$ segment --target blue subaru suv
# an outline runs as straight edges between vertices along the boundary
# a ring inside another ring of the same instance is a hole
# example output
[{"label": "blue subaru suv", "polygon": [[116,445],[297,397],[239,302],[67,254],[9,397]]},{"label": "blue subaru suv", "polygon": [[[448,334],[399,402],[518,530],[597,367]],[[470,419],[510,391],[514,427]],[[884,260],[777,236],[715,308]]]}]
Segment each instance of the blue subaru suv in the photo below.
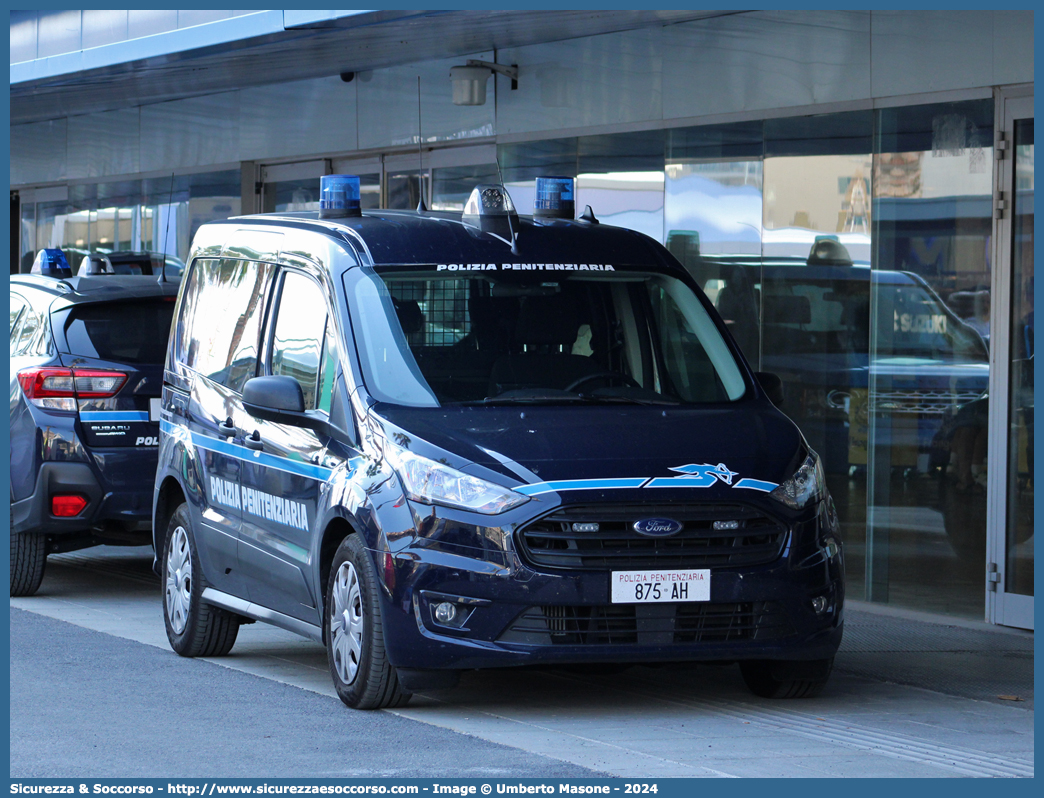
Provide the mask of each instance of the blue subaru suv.
[{"label": "blue subaru suv", "polygon": [[327,176],[319,212],[253,216],[205,224],[196,234],[176,312],[164,374],[153,523],[166,629],[173,650],[188,657],[228,654],[244,621],[259,619],[325,643],[335,689],[346,704],[359,709],[403,705],[414,690],[454,684],[461,670],[524,665],[738,662],[749,688],[763,697],[815,695],[827,680],[842,635],[844,578],[837,519],[819,461],[794,424],[775,407],[779,378],[752,373],[714,308],[678,262],[659,244],[635,232],[599,224],[590,209],[574,220],[572,180],[540,180],[533,217],[520,217],[502,186],[476,187],[462,213],[359,211],[357,178]]},{"label": "blue subaru suv", "polygon": [[84,275],[74,277],[61,250],[41,250],[31,274],[12,276],[10,283],[10,400],[11,596],[33,595],[41,584],[48,554],[101,544],[144,545],[151,543],[151,485],[156,465],[162,369],[178,285],[152,277],[99,274],[100,270],[81,268]]}]

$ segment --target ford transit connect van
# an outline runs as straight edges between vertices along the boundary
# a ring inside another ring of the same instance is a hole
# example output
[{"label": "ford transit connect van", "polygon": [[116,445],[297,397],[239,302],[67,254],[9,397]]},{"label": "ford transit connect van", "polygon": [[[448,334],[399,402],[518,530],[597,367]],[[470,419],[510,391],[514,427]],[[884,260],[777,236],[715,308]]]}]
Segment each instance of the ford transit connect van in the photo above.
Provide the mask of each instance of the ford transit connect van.
[{"label": "ford transit connect van", "polygon": [[842,633],[843,567],[837,520],[817,456],[770,398],[780,383],[752,373],[712,305],[668,252],[646,236],[599,224],[590,209],[574,220],[571,180],[540,180],[534,217],[519,217],[502,186],[478,186],[462,213],[359,211],[357,180],[328,175],[319,212],[253,216],[205,224],[196,235],[179,298],[165,367],[153,531],[168,639],[185,656],[225,655],[245,620],[265,621],[325,643],[334,685],[345,703],[358,709],[402,705],[414,690],[453,685],[461,670],[534,664],[738,662],[752,691],[768,697],[812,696],[825,684]]}]

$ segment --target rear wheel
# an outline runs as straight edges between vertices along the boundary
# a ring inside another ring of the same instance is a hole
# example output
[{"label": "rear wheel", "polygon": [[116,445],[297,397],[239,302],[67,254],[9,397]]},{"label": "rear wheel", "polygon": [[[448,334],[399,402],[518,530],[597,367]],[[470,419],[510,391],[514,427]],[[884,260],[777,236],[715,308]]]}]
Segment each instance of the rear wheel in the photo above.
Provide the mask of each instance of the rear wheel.
[{"label": "rear wheel", "polygon": [[46,557],[46,536],[35,533],[25,533],[21,534],[12,534],[10,538],[10,572],[11,576],[10,597],[22,597],[35,595],[40,585],[45,571]]},{"label": "rear wheel", "polygon": [[828,681],[833,666],[833,658],[820,660],[806,661],[746,661],[740,663],[742,676],[748,688],[758,697],[778,699],[810,698],[819,694]]},{"label": "rear wheel", "polygon": [[368,709],[403,706],[410,700],[411,693],[403,689],[385,651],[378,581],[373,565],[357,534],[346,537],[335,553],[330,572],[331,576],[327,590],[325,616],[328,661],[335,688],[342,701],[351,708]]},{"label": "rear wheel", "polygon": [[169,523],[165,537],[163,558],[164,568],[164,617],[167,636],[173,650],[182,657],[224,656],[232,649],[238,633],[239,623],[238,616],[202,602],[203,580],[194,544],[187,504],[182,503],[175,511]]}]

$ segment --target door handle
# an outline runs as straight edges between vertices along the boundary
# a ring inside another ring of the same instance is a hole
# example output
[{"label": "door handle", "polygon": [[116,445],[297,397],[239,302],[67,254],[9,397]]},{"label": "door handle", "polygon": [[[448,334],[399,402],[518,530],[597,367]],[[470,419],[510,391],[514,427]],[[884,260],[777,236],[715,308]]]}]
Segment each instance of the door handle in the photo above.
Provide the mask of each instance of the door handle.
[{"label": "door handle", "polygon": [[246,438],[244,443],[248,449],[259,451],[263,451],[263,442],[260,436],[259,431],[255,430],[250,437]]},{"label": "door handle", "polygon": [[234,436],[235,432],[235,427],[232,418],[228,417],[225,421],[221,422],[217,425],[220,432],[227,436]]}]

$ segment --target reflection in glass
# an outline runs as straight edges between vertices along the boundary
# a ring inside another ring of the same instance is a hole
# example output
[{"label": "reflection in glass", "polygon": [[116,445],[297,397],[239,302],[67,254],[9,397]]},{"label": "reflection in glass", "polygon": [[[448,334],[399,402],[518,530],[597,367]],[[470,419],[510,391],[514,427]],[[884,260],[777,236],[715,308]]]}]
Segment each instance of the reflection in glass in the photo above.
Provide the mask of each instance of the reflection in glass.
[{"label": "reflection in glass", "polygon": [[768,257],[790,257],[807,258],[818,235],[833,235],[844,245],[853,261],[859,263],[869,263],[871,210],[870,198],[871,156],[868,152],[854,155],[824,155],[766,158],[765,170],[763,252]]},{"label": "reflection in glass", "polygon": [[36,203],[30,202],[23,202],[21,206],[20,257],[17,271],[23,273],[29,272],[36,254]]},{"label": "reflection in glass", "polygon": [[313,178],[265,183],[263,191],[263,212],[269,212],[317,211],[319,207],[320,178],[317,176]]},{"label": "reflection in glass", "polygon": [[762,192],[762,162],[758,160],[734,160],[736,161],[670,162],[666,166],[664,209],[666,246],[685,265],[690,267],[692,256],[700,254],[761,254]]},{"label": "reflection in glass", "polygon": [[872,117],[861,112],[766,122],[762,247],[764,271],[757,287],[761,303],[761,370],[777,373],[783,380],[786,396],[784,411],[798,424],[812,448],[820,455],[829,487],[837,505],[846,549],[847,594],[862,599],[866,542],[867,384],[870,330],[870,205]]},{"label": "reflection in glass", "polygon": [[986,460],[990,263],[988,257],[992,227],[992,100],[889,109],[879,111],[873,175],[872,225],[874,257],[872,350],[869,365],[867,592],[869,599],[980,618],[986,547]]},{"label": "reflection in glass", "polygon": [[428,189],[430,182],[430,171],[425,171],[420,173],[416,170],[393,170],[386,173],[387,189],[387,208],[391,209],[412,210],[416,209],[422,197],[428,202]]},{"label": "reflection in glass", "polygon": [[57,246],[64,249],[74,274],[86,253],[111,253],[117,251],[164,252],[181,260],[187,259],[192,237],[202,223],[239,215],[241,206],[239,170],[103,183],[70,185],[68,201],[22,205],[22,263],[27,272],[38,249]]},{"label": "reflection in glass", "polygon": [[1015,122],[1014,140],[1015,170],[1012,247],[1011,357],[1009,424],[1008,500],[1005,579],[1005,592],[1034,596],[1033,486],[1034,428],[1033,394],[1034,390],[1034,268],[1033,259],[1034,119],[1020,119]]},{"label": "reflection in glass", "polygon": [[640,231],[659,241],[664,241],[664,133],[660,131],[639,132],[502,145],[498,149],[504,180],[516,206],[523,214],[531,212],[535,199],[535,178],[541,176],[576,177],[576,204],[578,215],[588,204],[601,222]]},{"label": "reflection in glass", "polygon": [[[219,261],[197,261],[185,290],[185,319],[179,326],[177,345],[184,363],[190,368],[216,382],[239,392],[247,380],[255,376],[258,353],[260,323],[264,308],[264,299],[270,268],[266,265],[243,260],[226,259]],[[190,329],[195,337],[188,339],[181,337]],[[196,318],[209,320],[209,324],[193,323]]]},{"label": "reflection in glass", "polygon": [[577,141],[576,182],[576,209],[581,214],[585,206],[590,205],[598,219],[604,223],[639,231],[662,243],[664,232],[664,169],[665,159],[663,131],[643,131],[630,133],[581,137]]},{"label": "reflection in glass", "polygon": [[[471,166],[440,168],[433,170],[432,210],[461,212],[473,188],[479,184],[500,183],[500,176],[496,163]],[[509,190],[513,200],[521,213],[526,214],[531,213],[531,206],[518,205],[518,198]]]},{"label": "reflection in glass", "polygon": [[601,222],[638,231],[661,242],[663,233],[664,179],[663,170],[626,172],[580,173],[576,180],[576,206],[581,212],[584,206],[590,205]]},{"label": "reflection in glass", "polygon": [[369,210],[381,208],[381,182],[379,173],[364,173],[358,175],[360,179],[360,205],[362,210]]},{"label": "reflection in glass", "polygon": [[319,384],[318,380],[324,331],[326,326],[325,298],[317,283],[301,274],[288,271],[284,277],[272,342],[271,368],[273,375],[283,375],[293,377],[301,386],[306,410],[315,408]]}]

